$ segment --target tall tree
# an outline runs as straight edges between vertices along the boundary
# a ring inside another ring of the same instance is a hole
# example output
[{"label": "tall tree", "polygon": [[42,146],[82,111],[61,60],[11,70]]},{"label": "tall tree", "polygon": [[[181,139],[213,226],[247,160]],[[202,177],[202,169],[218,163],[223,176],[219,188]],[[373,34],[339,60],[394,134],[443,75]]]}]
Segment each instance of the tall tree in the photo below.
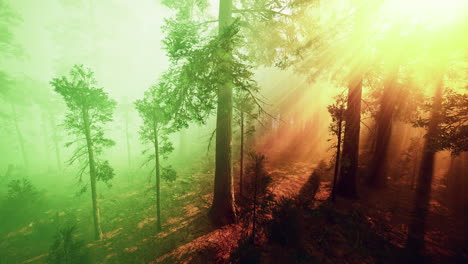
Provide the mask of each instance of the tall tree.
[{"label": "tall tree", "polygon": [[238,19],[234,20],[232,16],[233,11],[232,0],[220,0],[218,19],[217,37],[210,35],[214,28],[210,26],[212,21],[207,21],[205,15],[208,5],[206,1],[185,2],[171,1],[163,1],[166,5],[178,11],[174,18],[167,20],[165,28],[167,35],[164,44],[171,62],[170,69],[162,76],[162,89],[165,94],[164,98],[168,101],[166,105],[172,108],[174,115],[174,125],[179,129],[187,126],[191,122],[204,122],[208,116],[216,110],[217,119],[216,128],[216,161],[213,203],[209,213],[213,223],[218,226],[233,223],[236,219],[232,180],[231,153],[232,125],[233,89],[246,91],[252,96],[258,89],[253,77],[252,67],[245,53],[239,48],[245,39],[240,33],[241,24]]},{"label": "tall tree", "polygon": [[362,85],[362,75],[359,75],[352,78],[348,85],[348,93],[346,110],[345,115],[345,128],[343,142],[343,149],[341,161],[340,176],[337,185],[337,194],[341,195],[348,198],[357,198],[357,188],[356,190],[359,149],[360,135],[361,109]]},{"label": "tall tree", "polygon": [[[217,95],[216,141],[215,154],[215,170],[214,193],[213,202],[209,214],[212,221],[219,225],[223,225],[232,223],[236,221],[236,217],[233,188],[231,161],[232,122],[232,108],[233,80],[225,77],[223,81],[219,83]],[[218,21],[219,25],[219,35],[222,36],[230,28],[232,21],[232,0],[220,0]],[[232,45],[227,45],[222,52],[222,57],[231,57]],[[223,73],[227,76],[231,74],[230,72]]]},{"label": "tall tree", "polygon": [[408,228],[408,237],[406,247],[414,252],[419,252],[423,249],[424,243],[424,237],[426,230],[426,220],[429,210],[429,203],[434,172],[435,155],[438,151],[445,150],[451,151],[453,155],[457,155],[462,152],[468,151],[468,95],[464,94],[460,94],[450,90],[444,89],[444,81],[441,76],[436,86],[436,90],[433,102],[424,106],[426,112],[430,111],[430,118],[420,118],[414,123],[418,126],[427,128],[420,167],[417,182],[415,198],[411,221]]},{"label": "tall tree", "polygon": [[[248,93],[250,99],[254,102],[262,109],[257,98],[252,94],[259,89],[252,80],[252,74],[248,65],[249,61],[239,48],[239,43],[231,41],[221,49],[221,56],[225,62],[229,62],[231,66],[227,68],[221,68],[224,76],[217,89],[217,112],[216,135],[216,161],[214,195],[213,201],[209,214],[213,222],[218,225],[223,225],[233,223],[236,217],[232,183],[231,152],[232,130],[233,88],[234,87],[241,91]],[[244,30],[249,30],[249,27],[242,23],[242,15],[254,14],[257,19],[264,20],[265,16],[271,18],[284,15],[281,11],[285,9],[289,3],[289,0],[282,3],[275,1],[240,1],[239,5],[243,7],[235,7],[232,0],[219,0],[218,27],[218,34],[221,39],[227,37],[236,40],[234,37],[239,36],[241,29],[239,26],[243,26]],[[233,23],[233,13],[240,14],[240,17],[236,18],[236,23]],[[246,43],[249,41],[243,36],[241,36],[241,43]],[[236,35],[231,36],[232,32]]]},{"label": "tall tree", "polygon": [[[457,33],[467,25],[457,25],[449,28],[443,27],[424,29],[427,34],[437,36],[426,43],[420,54],[420,60],[428,70],[426,79],[427,83],[433,83],[435,87],[434,96],[430,102],[423,105],[423,114],[414,122],[416,126],[427,128],[420,164],[411,221],[408,227],[408,234],[406,248],[414,252],[421,253],[424,247],[424,239],[427,224],[426,220],[429,213],[429,204],[434,173],[435,155],[438,151],[447,150],[457,154],[468,150],[468,103],[466,91],[466,84],[467,74],[465,70],[466,49],[468,38]],[[462,93],[454,92],[451,88],[458,90],[465,89]]]},{"label": "tall tree", "polygon": [[97,82],[92,71],[82,65],[75,65],[70,71],[68,76],[63,76],[59,78],[54,78],[51,83],[57,93],[62,96],[68,108],[68,112],[65,119],[64,124],[69,133],[77,138],[76,140],[67,144],[66,147],[76,143],[77,147],[75,152],[70,160],[70,164],[78,160],[86,154],[87,158],[80,174],[80,180],[84,170],[89,167],[94,226],[94,231],[95,239],[100,240],[102,236],[99,207],[97,193],[97,181],[100,180],[107,182],[114,177],[114,173],[108,162],[99,160],[98,156],[102,153],[103,148],[113,146],[114,142],[104,137],[104,125],[112,120],[113,111],[116,104],[103,89],[97,87]]},{"label": "tall tree", "polygon": [[[343,146],[341,158],[340,172],[336,188],[336,194],[349,198],[357,198],[357,176],[359,161],[359,143],[361,120],[361,106],[363,82],[368,77],[370,69],[369,65],[375,60],[374,49],[374,44],[379,28],[374,28],[376,18],[372,14],[380,8],[379,1],[364,5],[360,4],[356,1],[348,1],[347,5],[331,4],[334,8],[322,16],[321,2],[311,6],[312,10],[304,9],[304,13],[301,23],[310,26],[300,32],[305,32],[302,43],[291,56],[299,72],[305,73],[313,80],[320,76],[329,76],[333,79],[346,83],[347,89],[347,103],[344,115],[344,127]],[[365,57],[355,55],[364,52],[368,52]],[[310,17],[313,13],[318,17]],[[337,25],[344,25],[338,28]]]},{"label": "tall tree", "polygon": [[[156,213],[157,219],[156,226],[157,232],[160,232],[162,228],[161,223],[161,172],[160,157],[166,157],[173,149],[172,143],[169,140],[168,136],[171,131],[169,124],[171,115],[167,111],[167,109],[162,101],[160,95],[158,95],[157,86],[152,86],[145,94],[144,98],[135,102],[135,106],[143,121],[143,125],[141,126],[140,135],[143,142],[148,142],[152,143],[154,151],[150,156],[150,160],[154,160],[154,169],[156,182],[156,186],[155,190],[156,194]],[[171,181],[174,180],[175,172],[168,168],[164,168],[163,173],[163,178]]]},{"label": "tall tree", "polygon": [[[372,50],[375,49],[376,32],[380,29],[374,27],[375,21],[374,12],[380,8],[380,2],[377,1],[365,6],[360,5],[354,1],[349,17],[345,19],[352,27],[347,31],[345,36],[342,41],[338,41],[338,46],[332,44],[331,54],[337,49],[339,56],[343,55],[345,59],[344,62],[349,68],[349,72],[345,79],[348,85],[348,95],[345,116],[345,122],[343,148],[341,161],[342,161],[339,180],[337,186],[337,194],[352,199],[358,198],[357,183],[359,160],[360,129],[361,125],[361,107],[363,83],[364,79],[369,79],[370,65],[374,63],[376,59]],[[354,52],[362,52],[364,49],[369,56],[363,57],[355,56]],[[347,53],[345,55],[339,50],[343,50]]]},{"label": "tall tree", "polygon": [[239,148],[239,192],[240,196],[243,196],[244,166],[245,148],[245,137],[255,131],[255,128],[250,121],[258,119],[258,114],[254,112],[256,108],[255,102],[254,102],[249,94],[245,91],[238,91],[234,96],[234,107],[237,111],[236,121],[238,122],[239,126],[240,139]]},{"label": "tall tree", "polygon": [[369,184],[374,187],[383,187],[386,185],[387,173],[386,175],[389,146],[392,133],[393,121],[396,108],[397,99],[396,88],[396,74],[390,74],[384,82],[384,86],[382,95],[380,99],[380,109],[375,119],[376,123],[375,148],[373,152],[373,158],[371,162],[371,168],[369,178]]},{"label": "tall tree", "polygon": [[[379,109],[375,117],[376,128],[375,141],[368,182],[370,186],[378,188],[386,187],[387,181],[387,177],[390,141],[391,140],[394,120],[398,114],[398,107],[401,106],[406,99],[402,91],[402,85],[397,81],[401,76],[400,69],[411,59],[415,56],[407,50],[412,50],[412,46],[408,44],[408,37],[404,36],[403,31],[400,25],[391,25],[387,31],[383,30],[381,34],[383,35],[375,45],[377,49],[381,49],[379,59],[376,63],[380,62],[383,69],[380,74],[383,75],[383,91],[379,99]],[[416,42],[414,38],[412,42]]]},{"label": "tall tree", "polygon": [[408,237],[406,247],[414,252],[419,252],[423,248],[423,244],[426,224],[426,220],[429,208],[429,204],[430,194],[433,177],[433,173],[436,149],[435,146],[436,138],[439,132],[440,113],[442,104],[443,88],[443,81],[441,78],[436,87],[436,92],[433,100],[431,116],[428,124],[425,144],[424,144],[417,186],[413,212],[413,219],[408,228]]}]

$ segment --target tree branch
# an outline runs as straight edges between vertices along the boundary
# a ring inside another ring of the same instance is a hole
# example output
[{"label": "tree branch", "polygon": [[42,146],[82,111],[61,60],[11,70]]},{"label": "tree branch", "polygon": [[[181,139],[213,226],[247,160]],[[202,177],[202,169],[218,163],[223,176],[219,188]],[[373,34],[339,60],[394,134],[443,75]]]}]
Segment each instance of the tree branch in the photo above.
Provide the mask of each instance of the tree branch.
[{"label": "tree branch", "polygon": [[288,17],[291,17],[291,15],[283,13],[279,11],[270,10],[266,9],[235,9],[231,12],[234,13],[240,14],[245,13],[264,13],[266,12],[271,13]]},{"label": "tree branch", "polygon": [[210,137],[208,145],[207,152],[208,153],[211,146],[211,143],[214,137],[216,130],[217,129],[214,129]]},{"label": "tree branch", "polygon": [[363,122],[362,121],[361,119],[360,123],[366,127],[369,131],[371,134],[375,134],[373,130]]}]

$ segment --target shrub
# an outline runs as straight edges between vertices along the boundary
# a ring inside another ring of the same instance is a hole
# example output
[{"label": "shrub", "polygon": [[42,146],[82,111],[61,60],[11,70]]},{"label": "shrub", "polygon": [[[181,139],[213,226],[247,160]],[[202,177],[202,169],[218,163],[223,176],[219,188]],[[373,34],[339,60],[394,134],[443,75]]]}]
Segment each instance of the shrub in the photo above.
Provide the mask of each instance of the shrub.
[{"label": "shrub", "polygon": [[47,263],[54,264],[82,264],[91,263],[89,251],[85,246],[84,241],[75,239],[74,235],[76,232],[76,225],[68,225],[58,230],[49,252]]},{"label": "shrub", "polygon": [[32,222],[39,216],[42,209],[41,205],[42,205],[43,198],[28,178],[24,178],[22,179],[16,179],[9,182],[7,186],[7,194],[0,205],[0,228],[0,233],[16,228],[21,225]]},{"label": "shrub", "polygon": [[8,185],[8,191],[7,198],[10,202],[24,204],[31,204],[37,201],[39,197],[39,194],[29,179],[23,178],[22,180],[18,179],[10,181]]},{"label": "shrub", "polygon": [[303,224],[300,220],[301,209],[296,199],[292,198],[286,198],[282,197],[278,202],[276,207],[272,210],[272,219],[269,224],[268,234],[267,234],[271,242],[279,244],[283,246],[296,247],[300,245],[301,232],[304,228]]}]

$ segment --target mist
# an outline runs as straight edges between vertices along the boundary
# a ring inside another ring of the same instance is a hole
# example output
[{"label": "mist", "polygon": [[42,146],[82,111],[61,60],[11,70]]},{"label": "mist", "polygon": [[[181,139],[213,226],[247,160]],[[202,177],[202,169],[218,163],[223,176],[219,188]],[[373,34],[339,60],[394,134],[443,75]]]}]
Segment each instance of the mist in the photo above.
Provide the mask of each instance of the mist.
[{"label": "mist", "polygon": [[0,0],[0,263],[400,263],[405,261],[439,263],[460,263],[466,260],[466,220],[467,83],[466,24],[468,9],[462,2],[408,4],[398,0],[375,2],[365,0],[307,1],[277,1],[81,0]]}]

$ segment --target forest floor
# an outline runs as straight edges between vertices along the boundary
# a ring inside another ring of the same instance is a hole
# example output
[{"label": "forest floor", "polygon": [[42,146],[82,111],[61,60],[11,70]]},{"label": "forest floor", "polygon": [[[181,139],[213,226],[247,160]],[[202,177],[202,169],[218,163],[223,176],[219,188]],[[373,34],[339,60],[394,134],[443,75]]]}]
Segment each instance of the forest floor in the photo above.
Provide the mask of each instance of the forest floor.
[{"label": "forest floor", "polygon": [[[239,241],[246,230],[242,227],[241,223],[230,225],[202,235],[196,239],[187,243],[180,247],[154,260],[152,263],[222,263],[228,261],[230,254],[237,246]],[[269,167],[267,170],[272,178],[271,191],[275,194],[277,198],[282,197],[289,197],[298,193],[309,177],[314,166],[306,163],[295,163],[287,166],[277,167]],[[204,207],[206,215],[208,207]]]},{"label": "forest floor", "polygon": [[[278,201],[283,197],[300,199],[297,219],[281,227],[292,233],[296,230],[287,228],[291,225],[297,225],[299,231],[294,240],[298,240],[293,247],[283,245],[263,239],[255,247],[261,257],[250,263],[412,263],[415,259],[404,250],[407,234],[407,226],[410,221],[414,191],[406,183],[398,182],[385,190],[373,191],[366,189],[360,190],[361,196],[359,200],[351,201],[338,198],[335,204],[328,200],[331,192],[332,179],[330,171],[323,175],[313,199],[304,202],[303,190],[310,180],[311,174],[316,165],[304,163],[295,163],[282,166],[268,166],[267,170],[272,178],[271,190]],[[417,256],[417,261],[431,263],[467,263],[466,232],[464,220],[457,219],[451,215],[447,207],[443,205],[443,184],[436,179],[431,202],[426,239],[426,253],[422,256]],[[155,259],[152,263],[228,263],[234,260],[229,258],[235,252],[247,230],[238,223],[205,234]],[[248,258],[238,262],[249,263]],[[283,240],[288,240],[289,233]]]},{"label": "forest floor", "polygon": [[[296,202],[289,204],[288,212],[295,212],[293,219],[277,219],[276,223],[285,231],[279,239],[267,238],[260,239],[255,246],[262,263],[387,263],[404,262],[404,250],[413,192],[406,184],[394,185],[385,190],[377,192],[363,189],[359,200],[353,201],[338,199],[335,205],[328,200],[331,189],[331,171],[322,175],[314,197],[305,197],[309,191],[304,189],[310,181],[312,172],[318,165],[299,162],[282,165],[267,165],[266,169],[272,178],[270,189],[277,201],[287,198]],[[211,226],[207,215],[212,198],[212,171],[192,171],[173,184],[163,186],[163,231],[157,234],[154,229],[155,213],[152,184],[146,183],[144,188],[134,189],[131,184],[104,193],[101,205],[103,227],[105,232],[103,240],[86,244],[93,257],[93,263],[230,263],[234,251],[242,250],[240,242],[248,232],[242,222],[217,229]],[[11,256],[0,263],[45,263],[50,242],[38,244],[37,236],[52,236],[48,230],[55,229],[57,225],[71,219],[82,227],[76,237],[89,242],[92,232],[88,200],[86,196],[80,203],[63,204],[51,210],[40,219],[2,237],[0,248]],[[430,211],[428,233],[426,239],[427,255],[424,260],[431,263],[467,263],[466,220],[452,216],[442,202],[443,185],[436,180]],[[265,226],[265,232],[272,232],[270,227]],[[280,241],[291,241],[289,245]]]}]

